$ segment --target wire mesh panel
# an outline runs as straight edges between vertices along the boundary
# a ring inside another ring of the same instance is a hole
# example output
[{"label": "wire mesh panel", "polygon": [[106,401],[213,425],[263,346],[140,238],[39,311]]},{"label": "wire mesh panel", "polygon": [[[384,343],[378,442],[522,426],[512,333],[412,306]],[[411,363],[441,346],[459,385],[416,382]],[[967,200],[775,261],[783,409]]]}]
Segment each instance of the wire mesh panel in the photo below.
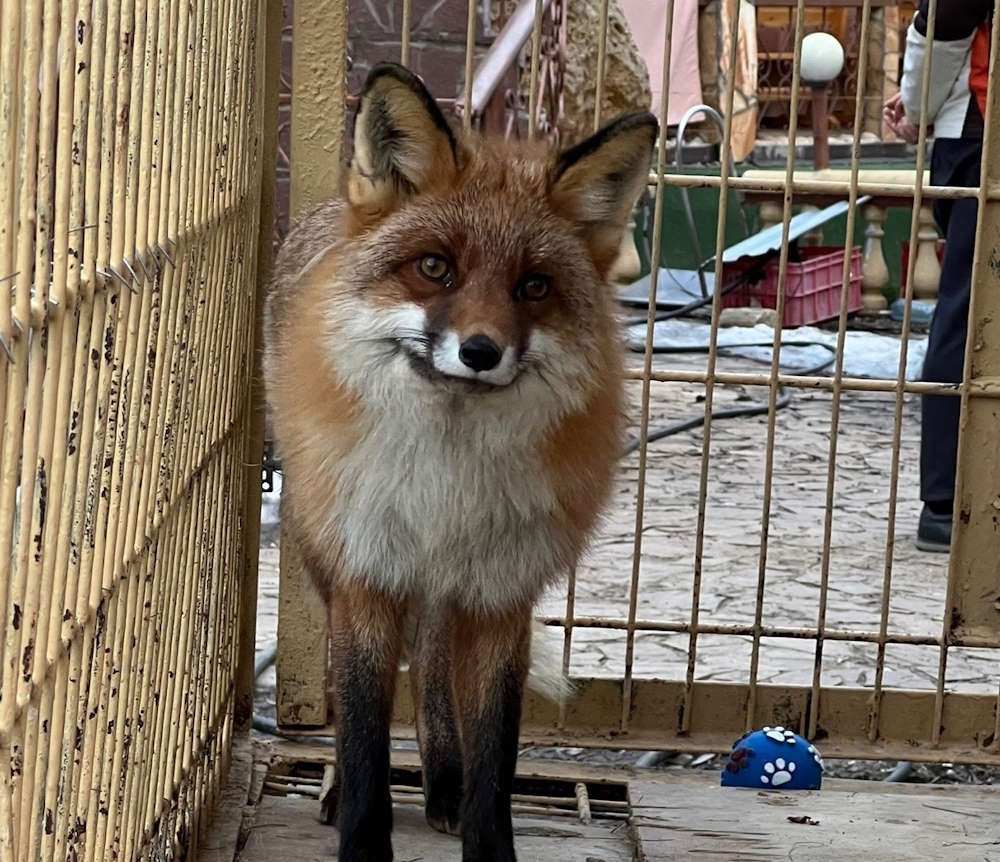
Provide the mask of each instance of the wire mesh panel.
[{"label": "wire mesh panel", "polygon": [[[635,446],[622,460],[618,500],[596,545],[568,576],[568,590],[543,602],[543,621],[564,631],[564,667],[578,680],[576,695],[560,707],[529,696],[525,708],[523,738],[649,748],[724,750],[745,730],[779,722],[821,742],[827,755],[997,761],[1000,742],[996,660],[1000,637],[996,576],[998,558],[997,373],[996,159],[985,158],[981,183],[929,185],[931,60],[919,72],[920,122],[912,169],[890,176],[871,172],[863,165],[864,98],[874,1],[859,3],[853,142],[849,165],[839,170],[812,171],[797,162],[799,103],[809,85],[801,73],[806,2],[794,5],[787,162],[772,173],[671,172],[667,157],[670,130],[663,123],[653,172],[652,295],[645,323],[630,325],[628,339],[636,354],[628,372]],[[927,202],[978,201],[979,216],[966,367],[963,381],[926,379],[918,371],[924,343],[913,337],[914,255],[906,263],[901,321],[889,367],[861,374],[850,360],[852,288],[859,206],[872,201],[909,210],[909,248],[916,248],[924,230],[921,211]],[[828,361],[811,368],[788,357],[812,338],[773,327],[764,344],[733,345],[720,324],[730,291],[724,258],[733,192],[780,201],[780,240],[774,247],[775,320],[784,320],[792,268],[800,263],[791,225],[796,209],[819,202],[843,201],[841,253],[838,257],[839,313],[820,346]],[[713,291],[707,298],[704,355],[694,364],[682,348],[665,358],[659,349],[671,333],[656,306],[663,239],[673,229],[665,202],[668,189],[718,189]],[[909,522],[916,523],[919,404],[930,395],[963,405],[953,545],[950,558],[914,555]],[[545,3],[522,0],[514,14],[518,43],[492,48],[478,68],[473,61],[476,2],[470,0],[466,71],[457,106],[476,105],[477,75],[499,80],[498,58],[528,58],[531,134],[543,131],[535,119]],[[723,129],[720,164],[731,163],[736,75],[732,74],[722,94]],[[660,118],[670,115],[672,25],[664,33]],[[684,403],[697,406],[665,444],[655,425]],[[607,54],[609,1],[603,0],[597,77],[599,107]],[[991,74],[983,149],[994,153],[997,92]],[[730,13],[727,66],[736,69],[741,16]],[[788,426],[785,409],[793,396],[801,398],[805,436]],[[395,714],[402,727],[413,721],[405,686]],[[992,24],[988,65],[998,67],[997,27]],[[927,39],[933,45],[936,0],[930,0]],[[729,416],[758,416],[752,424],[721,423]],[[763,357],[767,368],[754,367],[747,346]],[[473,125],[476,111],[460,111],[466,128]],[[412,20],[408,0],[401,0],[403,22]],[[731,403],[753,399],[752,411]]]},{"label": "wire mesh panel", "polygon": [[[993,605],[997,556],[990,505],[994,501],[996,430],[980,425],[978,438],[963,424],[954,552],[948,576],[925,557],[907,577],[933,575],[918,584],[917,620],[900,613],[897,571],[901,474],[918,458],[916,447],[904,444],[904,426],[913,420],[913,395],[963,396],[994,416],[992,381],[970,378],[969,370],[996,364],[997,341],[984,336],[991,322],[974,316],[965,383],[913,379],[909,358],[914,262],[909,259],[895,379],[878,374],[854,378],[845,370],[849,290],[857,208],[861,194],[892,198],[911,208],[910,248],[917,247],[921,201],[979,198],[981,212],[992,207],[981,188],[925,186],[930,61],[923,67],[921,121],[912,180],[865,182],[861,161],[862,109],[872,3],[862,4],[852,159],[844,177],[800,169],[795,160],[805,3],[797,3],[787,166],[770,177],[681,176],[665,171],[663,134],[660,144],[652,250],[655,294],[664,221],[664,189],[700,185],[719,188],[715,276],[705,370],[653,360],[659,337],[655,306],[650,303],[642,367],[631,374],[639,383],[637,457],[629,466],[635,496],[630,583],[625,613],[583,616],[573,612],[583,575],[573,579],[565,613],[547,621],[566,626],[566,664],[571,668],[574,646],[593,629],[619,633],[624,655],[621,680],[588,680],[567,715],[536,714],[539,726],[596,737],[606,730],[618,740],[675,747],[725,748],[745,729],[780,722],[823,742],[827,752],[876,757],[996,759],[996,672],[970,680],[948,673],[948,659],[976,647],[980,662],[1000,645],[1000,623]],[[818,195],[847,201],[840,312],[829,373],[789,373],[782,366],[789,339],[775,326],[767,373],[728,370],[719,330],[724,296],[727,211],[731,189],[781,194],[782,234],[778,253],[776,319],[781,322],[787,300],[792,209]],[[675,475],[692,470],[697,488],[685,578],[688,595],[674,583],[665,603],[643,602],[643,589],[664,565],[662,544],[648,554],[644,545],[667,525],[649,488],[670,489],[651,472],[651,463]],[[880,393],[870,422],[880,422],[885,456],[864,475],[864,484],[885,483],[869,520],[850,536],[838,522],[851,516],[837,479],[858,422],[842,423],[861,393]],[[705,413],[679,462],[651,461],[650,414],[677,384],[701,385]],[[789,390],[824,392],[825,444],[788,482],[779,410]],[[766,390],[765,426],[745,429],[744,443],[754,450],[749,477],[726,470],[732,451],[715,445],[717,406],[730,386]],[[804,505],[806,484],[814,486],[812,521],[793,542],[803,577],[778,579],[770,552],[780,510]],[[675,679],[645,680],[635,670],[638,638],[671,645],[682,654]],[[858,592],[841,607],[838,580],[857,587],[859,578],[846,579],[837,558],[863,542],[882,551],[868,556]],[[725,505],[759,505],[754,537],[726,524]],[[985,309],[995,275],[979,263],[972,291]],[[890,683],[887,666],[906,649],[912,676],[904,685]],[[730,78],[724,104],[726,122],[720,162],[728,163],[734,83]],[[667,26],[661,117],[668,113],[671,38]],[[727,674],[698,653],[708,645],[729,657]],[[841,663],[859,671],[848,683],[834,687],[831,674]],[[977,260],[992,259],[992,238],[980,235]],[[711,600],[728,592],[741,600],[724,612]],[[790,651],[800,652],[803,674],[788,673]],[[730,46],[737,44],[737,16],[733,16]],[[742,572],[745,588],[731,588]],[[973,606],[977,625],[967,624]]]},{"label": "wire mesh panel", "polygon": [[218,791],[229,751],[239,611],[247,423],[255,296],[261,136],[260,5],[255,0],[4,0],[0,5],[0,494],[0,607],[3,611],[0,711],[0,860],[132,858],[194,842],[200,814]]}]

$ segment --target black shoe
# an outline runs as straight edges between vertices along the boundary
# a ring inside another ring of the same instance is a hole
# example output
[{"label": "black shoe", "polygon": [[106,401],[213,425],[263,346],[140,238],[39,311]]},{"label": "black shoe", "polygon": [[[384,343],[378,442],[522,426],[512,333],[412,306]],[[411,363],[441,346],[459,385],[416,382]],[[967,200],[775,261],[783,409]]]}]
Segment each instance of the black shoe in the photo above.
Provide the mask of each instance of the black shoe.
[{"label": "black shoe", "polygon": [[920,515],[916,545],[922,551],[943,553],[950,551],[952,524],[952,513],[936,513],[925,505]]}]

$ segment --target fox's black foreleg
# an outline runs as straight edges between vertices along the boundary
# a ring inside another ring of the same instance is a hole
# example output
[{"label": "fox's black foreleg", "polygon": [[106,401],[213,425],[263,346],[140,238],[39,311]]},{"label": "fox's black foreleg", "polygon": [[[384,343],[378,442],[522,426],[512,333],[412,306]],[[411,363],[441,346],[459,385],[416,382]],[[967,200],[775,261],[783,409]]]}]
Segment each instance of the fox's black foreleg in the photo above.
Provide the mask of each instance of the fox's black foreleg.
[{"label": "fox's black foreleg", "polygon": [[456,630],[455,688],[461,726],[464,767],[464,791],[461,818],[463,862],[516,862],[513,840],[511,797],[517,758],[523,690],[528,669],[530,642],[530,611],[521,611],[490,619],[470,616],[460,617]]},{"label": "fox's black foreleg", "polygon": [[414,657],[410,674],[416,690],[416,724],[421,753],[427,822],[438,831],[458,835],[460,828],[463,776],[462,754],[452,687],[455,637],[453,614],[445,610],[435,612],[427,610],[421,614]]},{"label": "fox's black foreleg", "polygon": [[392,862],[392,809],[390,791],[390,724],[395,682],[400,652],[402,609],[384,597],[367,590],[335,587],[330,604],[330,614],[335,692],[337,758],[339,793],[337,817],[340,837],[339,862]]}]

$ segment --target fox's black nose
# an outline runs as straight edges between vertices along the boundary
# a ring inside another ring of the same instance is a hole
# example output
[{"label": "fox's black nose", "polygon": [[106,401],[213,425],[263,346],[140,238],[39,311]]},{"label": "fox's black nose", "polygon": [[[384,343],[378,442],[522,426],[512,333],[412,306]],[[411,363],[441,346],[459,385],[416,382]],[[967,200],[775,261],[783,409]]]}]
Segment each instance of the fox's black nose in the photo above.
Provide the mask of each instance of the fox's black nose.
[{"label": "fox's black nose", "polygon": [[476,333],[461,344],[459,351],[459,357],[466,366],[477,372],[489,371],[498,365],[502,357],[502,352],[498,345],[486,335]]}]

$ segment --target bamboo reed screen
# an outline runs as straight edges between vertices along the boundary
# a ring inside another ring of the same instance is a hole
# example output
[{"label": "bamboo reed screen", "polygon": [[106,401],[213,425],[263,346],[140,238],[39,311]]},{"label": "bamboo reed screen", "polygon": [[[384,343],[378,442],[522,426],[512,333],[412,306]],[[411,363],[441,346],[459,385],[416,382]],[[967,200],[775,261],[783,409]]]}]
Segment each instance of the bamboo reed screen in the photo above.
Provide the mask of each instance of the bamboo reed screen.
[{"label": "bamboo reed screen", "polygon": [[2,695],[0,699],[0,860],[133,859],[189,844],[225,773],[231,733],[242,564],[243,508],[260,197],[261,5],[257,0],[0,0],[0,577]]}]

